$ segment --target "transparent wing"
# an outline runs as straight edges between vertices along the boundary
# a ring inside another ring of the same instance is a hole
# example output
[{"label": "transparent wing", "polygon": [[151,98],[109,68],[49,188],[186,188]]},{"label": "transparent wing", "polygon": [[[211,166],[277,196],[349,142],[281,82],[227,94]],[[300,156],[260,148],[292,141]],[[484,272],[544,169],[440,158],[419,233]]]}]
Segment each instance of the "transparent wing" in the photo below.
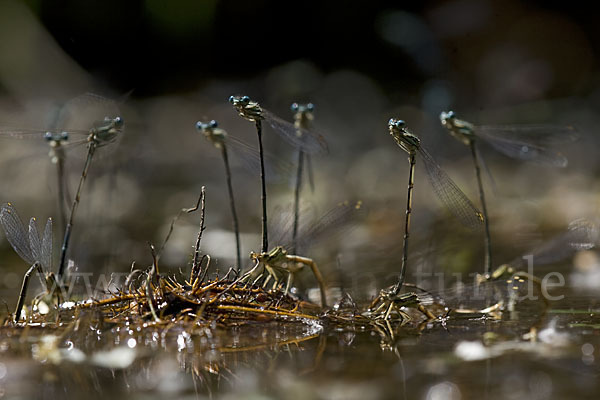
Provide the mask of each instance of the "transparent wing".
[{"label": "transparent wing", "polygon": [[0,222],[4,229],[8,241],[19,256],[29,264],[33,264],[35,261],[30,247],[29,236],[18,214],[14,208],[9,202],[2,207],[0,214]]},{"label": "transparent wing", "polygon": [[[248,170],[256,174],[260,174],[260,155],[258,149],[232,136],[227,136],[226,144],[228,149],[238,158],[242,161]],[[265,153],[265,170],[266,180],[270,182],[280,182],[289,180],[293,173],[294,169],[293,164],[289,163],[270,153]]]},{"label": "transparent wing", "polygon": [[[572,222],[566,231],[557,235],[541,245],[530,250],[524,256],[533,255],[533,265],[545,265],[561,261],[571,256],[578,251],[591,249],[598,245],[600,232],[599,226],[591,221],[581,219]],[[520,256],[508,264],[515,269],[522,269],[527,267],[527,261]]]},{"label": "transparent wing", "polygon": [[476,127],[476,135],[484,140],[500,152],[510,157],[541,164],[559,167],[565,167],[568,162],[567,158],[557,150],[551,147],[576,140],[577,135],[572,127],[561,127],[541,125],[526,125],[524,126],[484,126]]},{"label": "transparent wing", "polygon": [[497,194],[497,187],[496,182],[487,164],[487,163],[481,154],[479,147],[475,145],[475,152],[476,150],[478,160],[479,160],[482,167],[488,177],[493,194]]},{"label": "transparent wing", "polygon": [[268,111],[263,109],[263,117],[276,132],[291,145],[307,153],[311,154],[328,153],[328,146],[324,137],[320,134],[312,130],[308,130],[301,128],[297,128],[291,123],[280,118]]},{"label": "transparent wing", "polygon": [[86,93],[70,100],[65,103],[59,114],[57,126],[63,130],[84,130],[88,131],[97,123],[104,120],[106,117],[110,118],[114,118],[121,115],[119,108],[116,102],[110,99],[91,93]]},{"label": "transparent wing", "polygon": [[[44,139],[46,132],[50,132],[55,135],[59,135],[62,131],[52,130],[35,129],[10,127],[11,126],[0,126],[0,139],[6,139],[4,138],[15,139],[27,139],[40,140]],[[89,131],[85,130],[69,130],[69,135],[77,139],[85,139],[89,135]]]},{"label": "transparent wing", "polygon": [[[304,223],[300,225],[298,237],[298,248],[299,252],[307,250],[310,244],[317,243],[322,240],[326,239],[333,235],[338,235],[345,231],[353,226],[357,215],[363,208],[361,202],[355,202],[345,201],[332,208],[315,221],[310,224]],[[306,221],[306,217],[302,220]]]},{"label": "transparent wing", "polygon": [[419,153],[423,162],[430,182],[436,194],[448,209],[462,224],[471,229],[478,230],[482,228],[483,222],[483,217],[481,213],[451,179],[438,165],[427,151],[421,146],[419,149]]},{"label": "transparent wing", "polygon": [[572,142],[578,139],[579,135],[574,127],[570,126],[566,126],[542,124],[534,124],[530,125],[500,125],[496,126],[490,125],[475,126],[475,135],[510,141],[531,143],[543,146],[556,145]]},{"label": "transparent wing", "polygon": [[[276,206],[269,214],[269,241],[272,247],[280,245],[288,248],[292,243],[292,238],[294,219],[294,214],[291,206],[286,207],[280,206]],[[305,207],[301,207],[300,215],[306,218],[306,212],[311,211]]]},{"label": "transparent wing", "polygon": [[37,227],[37,223],[36,218],[32,217],[29,223],[29,230],[28,234],[29,238],[31,253],[35,261],[42,263],[42,243]]},{"label": "transparent wing", "polygon": [[40,261],[47,271],[52,270],[52,257],[53,235],[52,227],[53,227],[52,219],[48,218],[44,231],[42,239],[41,248],[41,254]]}]

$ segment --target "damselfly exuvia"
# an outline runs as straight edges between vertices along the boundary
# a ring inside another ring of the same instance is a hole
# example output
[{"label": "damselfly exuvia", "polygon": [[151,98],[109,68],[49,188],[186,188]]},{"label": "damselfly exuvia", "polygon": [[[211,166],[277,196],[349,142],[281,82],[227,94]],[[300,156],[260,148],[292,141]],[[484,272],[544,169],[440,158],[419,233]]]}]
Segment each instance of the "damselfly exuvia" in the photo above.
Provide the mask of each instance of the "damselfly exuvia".
[{"label": "damselfly exuvia", "polygon": [[[361,209],[362,203],[345,201],[337,205],[325,213],[314,223],[301,230],[295,241],[290,237],[289,232],[292,227],[289,221],[278,221],[277,227],[280,232],[278,239],[278,246],[267,252],[257,253],[251,252],[251,258],[255,263],[254,267],[244,275],[243,279],[247,280],[253,277],[255,272],[260,265],[264,265],[267,273],[262,284],[265,285],[273,278],[275,287],[280,283],[279,274],[287,275],[285,289],[286,293],[292,285],[293,275],[306,265],[310,267],[319,286],[323,306],[327,305],[326,287],[321,273],[316,263],[309,258],[288,253],[288,249],[295,244],[303,247],[304,252],[308,247],[310,242],[318,242],[322,239],[335,233],[351,220],[352,215]],[[255,281],[261,278],[260,275]]]}]

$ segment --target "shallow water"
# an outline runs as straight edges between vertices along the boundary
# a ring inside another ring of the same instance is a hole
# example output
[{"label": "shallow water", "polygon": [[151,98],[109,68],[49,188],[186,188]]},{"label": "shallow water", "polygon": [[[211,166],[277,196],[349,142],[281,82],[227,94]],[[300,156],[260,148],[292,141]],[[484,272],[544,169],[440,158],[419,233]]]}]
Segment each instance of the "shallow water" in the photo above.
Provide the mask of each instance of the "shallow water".
[{"label": "shallow water", "polygon": [[[257,322],[238,327],[200,326],[191,334],[178,325],[167,328],[102,325],[95,323],[93,313],[81,313],[78,323],[57,329],[46,327],[13,328],[5,327],[0,332],[0,392],[7,398],[152,398],[257,398],[360,399],[412,398],[435,399],[484,398],[495,399],[595,397],[599,388],[600,298],[577,290],[565,289],[563,300],[550,303],[548,310],[533,302],[520,302],[512,312],[505,311],[499,320],[479,315],[453,316],[443,321],[424,322],[417,314],[410,312],[414,319],[403,326],[394,326],[391,334],[384,329],[342,328],[329,324]],[[529,337],[532,327],[538,327],[536,341]]]}]

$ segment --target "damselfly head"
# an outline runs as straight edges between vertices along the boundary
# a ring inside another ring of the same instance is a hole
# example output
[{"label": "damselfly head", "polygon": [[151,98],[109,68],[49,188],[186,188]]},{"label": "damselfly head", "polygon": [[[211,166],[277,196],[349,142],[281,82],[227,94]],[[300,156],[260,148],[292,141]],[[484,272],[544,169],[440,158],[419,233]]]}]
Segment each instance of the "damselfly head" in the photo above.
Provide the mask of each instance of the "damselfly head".
[{"label": "damselfly head", "polygon": [[302,104],[297,103],[293,103],[291,106],[291,110],[296,113],[312,113],[314,110],[314,104],[310,103]]},{"label": "damselfly head", "polygon": [[454,111],[450,111],[446,112],[441,112],[440,117],[440,121],[443,126],[445,126],[451,123],[456,117],[456,115]]},{"label": "damselfly head", "polygon": [[203,132],[217,128],[218,124],[215,120],[212,120],[207,123],[201,121],[197,121],[196,124],[196,129],[202,132]]},{"label": "damselfly head", "polygon": [[251,100],[249,96],[246,95],[242,96],[233,96],[233,95],[229,97],[229,102],[235,106],[238,105],[242,104],[243,105],[250,103]]},{"label": "damselfly head", "polygon": [[44,139],[49,142],[53,146],[57,146],[61,144],[61,142],[63,142],[67,141],[69,136],[68,132],[62,131],[64,132],[57,133],[49,132],[49,131],[44,134]]},{"label": "damselfly head", "polygon": [[122,117],[118,116],[113,119],[113,126],[116,128],[122,128],[124,124]]},{"label": "damselfly head", "polygon": [[294,119],[299,123],[305,123],[314,119],[313,113],[314,109],[314,105],[311,103],[302,104],[296,103],[292,103],[291,109],[294,113]]},{"label": "damselfly head", "polygon": [[204,134],[206,138],[210,140],[217,148],[221,148],[226,136],[226,132],[223,130],[218,128],[218,124],[216,120],[212,120],[206,123],[199,120],[196,124],[196,129],[200,132]]},{"label": "damselfly head", "polygon": [[409,131],[404,120],[399,119],[391,118],[388,123],[388,128],[390,133],[400,147],[407,152],[411,154],[415,152],[419,148],[420,144],[420,139]]}]

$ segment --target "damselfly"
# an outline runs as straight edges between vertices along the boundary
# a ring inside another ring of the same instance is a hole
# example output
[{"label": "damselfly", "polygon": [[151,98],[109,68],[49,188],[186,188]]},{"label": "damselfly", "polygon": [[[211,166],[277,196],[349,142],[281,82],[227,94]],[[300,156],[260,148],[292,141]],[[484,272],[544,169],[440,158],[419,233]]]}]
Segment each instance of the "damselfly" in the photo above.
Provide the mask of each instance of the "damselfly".
[{"label": "damselfly", "polygon": [[52,269],[52,244],[53,240],[52,225],[52,219],[48,217],[42,236],[38,231],[36,218],[31,217],[28,229],[26,229],[16,210],[11,203],[6,203],[2,208],[0,212],[0,222],[2,225],[7,239],[16,253],[30,266],[24,277],[15,312],[14,319],[15,323],[19,321],[24,303],[30,278],[34,271],[38,271],[42,278],[42,286],[49,290],[57,289],[56,281]]},{"label": "damselfly", "polygon": [[[293,246],[291,251],[295,252],[297,248],[297,241],[300,206],[299,208],[300,199],[300,195],[302,184],[304,165],[304,160],[306,159],[308,169],[309,181],[312,187],[312,171],[310,165],[310,155],[305,153],[302,148],[298,148],[298,155],[296,181],[294,197],[294,215],[293,238]],[[314,118],[313,112],[315,107],[312,103],[304,104],[293,103],[290,108],[294,114],[294,125],[297,130],[297,135],[302,135],[303,130],[308,130]]]},{"label": "damselfly", "polygon": [[266,120],[277,133],[291,144],[304,152],[312,154],[327,151],[327,145],[322,136],[301,128],[297,128],[292,124],[281,119],[262,107],[256,102],[252,101],[248,96],[230,96],[229,101],[234,107],[241,117],[255,124],[258,138],[259,149],[261,160],[261,184],[262,190],[261,194],[262,212],[262,253],[268,252],[267,203],[267,198],[265,176],[263,143],[262,142],[262,121]]},{"label": "damselfly", "polygon": [[400,148],[407,152],[409,156],[409,172],[407,201],[402,264],[398,281],[387,297],[393,298],[398,295],[405,278],[408,254],[408,243],[410,224],[410,219],[412,211],[412,195],[414,184],[414,172],[416,160],[416,154],[418,153],[426,169],[427,175],[435,193],[460,222],[472,229],[479,229],[484,219],[481,213],[433,159],[427,150],[423,147],[419,138],[408,130],[404,121],[391,118],[388,123],[388,130]]},{"label": "damselfly", "polygon": [[440,119],[442,126],[446,127],[451,135],[464,144],[470,147],[476,173],[481,204],[485,221],[485,250],[484,271],[486,275],[491,273],[492,258],[491,239],[488,214],[481,174],[480,162],[483,162],[475,142],[480,139],[489,144],[501,153],[513,158],[558,167],[565,167],[567,163],[567,158],[552,147],[574,140],[577,136],[573,127],[567,127],[548,125],[478,126],[466,121],[458,119],[453,111],[440,113]]},{"label": "damselfly", "polygon": [[[74,200],[71,209],[69,218],[66,226],[57,276],[60,281],[63,274],[66,262],[66,257],[77,208],[79,204],[83,186],[88,174],[89,168],[95,153],[98,148],[114,142],[118,140],[122,134],[123,128],[123,120],[115,103],[110,101],[105,102],[108,108],[96,108],[97,96],[93,95],[86,95],[82,98],[76,98],[74,101],[78,103],[91,99],[89,106],[85,109],[76,108],[76,113],[72,118],[77,119],[84,118],[92,125],[88,132],[87,141],[88,152]],[[111,114],[103,114],[108,110]]]}]

